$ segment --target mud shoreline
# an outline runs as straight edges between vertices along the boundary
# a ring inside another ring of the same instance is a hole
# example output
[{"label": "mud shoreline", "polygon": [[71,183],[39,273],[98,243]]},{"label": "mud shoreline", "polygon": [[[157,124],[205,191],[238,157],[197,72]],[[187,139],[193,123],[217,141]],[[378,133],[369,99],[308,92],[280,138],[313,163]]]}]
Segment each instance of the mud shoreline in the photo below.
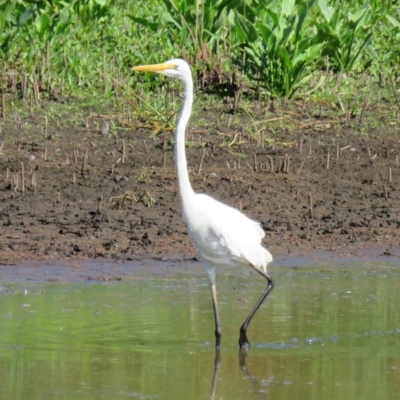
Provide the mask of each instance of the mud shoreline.
[{"label": "mud shoreline", "polygon": [[[49,121],[47,137],[37,133],[42,121],[39,117],[25,117],[18,121],[8,119],[2,123],[0,163],[0,265],[18,265],[25,261],[53,261],[108,260],[123,261],[179,259],[196,260],[196,252],[188,237],[182,220],[174,166],[172,132],[156,134],[148,126],[130,125],[104,135],[97,128],[105,116],[98,115],[88,128],[66,117],[56,126]],[[397,161],[400,148],[396,126],[382,125],[370,130],[368,136],[363,135],[356,125],[333,127],[323,120],[312,124],[304,123],[309,117],[293,121],[297,127],[292,130],[264,128],[264,143],[257,137],[243,133],[250,122],[245,116],[236,124],[222,123],[219,110],[196,110],[192,127],[188,130],[187,154],[194,191],[206,193],[228,204],[242,209],[245,214],[261,223],[266,233],[264,244],[277,260],[284,254],[295,255],[321,250],[337,253],[352,251],[356,253],[376,249],[383,255],[397,254],[400,242],[400,166]],[[22,163],[24,167],[24,188],[22,192]],[[82,115],[90,112],[82,108]]]}]

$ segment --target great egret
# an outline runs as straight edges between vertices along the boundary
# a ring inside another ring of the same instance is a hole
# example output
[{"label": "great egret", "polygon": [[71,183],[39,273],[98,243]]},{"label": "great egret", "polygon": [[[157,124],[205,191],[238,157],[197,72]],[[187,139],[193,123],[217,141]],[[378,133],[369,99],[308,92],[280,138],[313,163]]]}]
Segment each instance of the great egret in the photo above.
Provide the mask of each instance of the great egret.
[{"label": "great egret", "polygon": [[218,310],[215,271],[216,267],[231,266],[248,266],[254,269],[268,281],[266,288],[245,321],[240,328],[239,345],[241,349],[246,349],[250,346],[246,333],[249,324],[260,306],[274,287],[274,280],[267,273],[267,264],[272,261],[272,255],[260,244],[265,234],[259,223],[250,219],[239,211],[216,200],[205,194],[195,193],[190,183],[185,150],[185,132],[190,117],[193,100],[193,82],[190,66],[183,59],[173,59],[161,64],[147,65],[133,67],[133,71],[150,71],[163,74],[170,77],[180,79],[184,87],[184,101],[176,131],[175,146],[175,154],[179,188],[183,212],[183,219],[187,225],[188,233],[196,248],[203,262],[210,282],[215,321],[216,348],[219,350],[222,332]]}]

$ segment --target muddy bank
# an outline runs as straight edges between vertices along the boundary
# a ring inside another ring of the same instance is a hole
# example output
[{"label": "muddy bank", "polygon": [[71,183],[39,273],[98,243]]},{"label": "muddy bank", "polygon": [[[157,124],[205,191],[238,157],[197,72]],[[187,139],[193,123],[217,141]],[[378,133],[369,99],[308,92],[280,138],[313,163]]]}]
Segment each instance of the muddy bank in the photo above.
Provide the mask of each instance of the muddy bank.
[{"label": "muddy bank", "polygon": [[[0,140],[3,144],[0,153],[0,264],[17,264],[25,260],[139,260],[146,256],[156,260],[171,259],[195,259],[196,254],[182,221],[173,160],[173,134],[168,131],[159,133],[149,122],[121,123],[116,116],[95,114],[82,106],[79,117],[67,113],[49,119],[44,132],[42,116],[10,118],[2,122]],[[384,122],[363,134],[364,124],[334,124],[305,115],[282,127],[268,123],[255,125],[245,114],[234,117],[234,123],[220,110],[196,110],[188,135],[187,152],[193,186],[197,192],[204,192],[228,204],[242,209],[246,215],[261,222],[266,234],[264,243],[275,256],[286,254],[301,254],[320,249],[336,252],[378,248],[386,256],[395,255],[400,241],[400,177],[398,127]],[[105,134],[101,133],[103,121],[110,121],[113,127]],[[258,126],[251,135],[246,128]],[[45,106],[41,113],[49,112]],[[23,192],[21,182],[25,182]]]}]

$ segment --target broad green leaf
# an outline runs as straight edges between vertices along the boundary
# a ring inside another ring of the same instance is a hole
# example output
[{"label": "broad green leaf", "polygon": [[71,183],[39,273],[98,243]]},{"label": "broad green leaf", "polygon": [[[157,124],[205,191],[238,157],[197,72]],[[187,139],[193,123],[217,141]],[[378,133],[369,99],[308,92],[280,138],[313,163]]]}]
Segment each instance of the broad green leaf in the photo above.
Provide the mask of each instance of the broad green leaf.
[{"label": "broad green leaf", "polygon": [[274,26],[279,26],[280,22],[279,17],[275,12],[270,9],[267,9],[266,12],[267,15],[272,18],[273,22],[274,22]]},{"label": "broad green leaf", "polygon": [[64,23],[58,24],[55,30],[55,35],[63,35],[67,28],[70,24],[71,23],[68,22]]},{"label": "broad green leaf", "polygon": [[362,10],[359,10],[354,13],[349,12],[348,15],[348,19],[351,21],[356,22],[360,22],[366,15],[368,11],[369,10],[364,9],[360,9]]},{"label": "broad green leaf", "polygon": [[46,14],[41,14],[35,21],[35,25],[37,30],[40,35],[43,35],[45,31],[46,31],[50,24],[50,17]]},{"label": "broad green leaf", "polygon": [[258,36],[253,24],[252,25],[249,21],[239,14],[235,13],[235,23],[236,21],[235,28],[236,28],[238,33],[242,40],[244,40],[248,42],[253,42],[257,39],[257,35]]},{"label": "broad green leaf", "polygon": [[104,6],[107,4],[107,0],[94,0],[97,4],[103,7]]},{"label": "broad green leaf", "polygon": [[171,23],[175,25],[180,31],[182,28],[181,24],[176,21],[172,16],[170,12],[166,11],[164,11],[161,16],[161,22],[164,23]]},{"label": "broad green leaf", "polygon": [[147,19],[136,17],[132,15],[127,15],[131,20],[137,23],[150,29],[151,31],[156,32],[158,28],[158,24],[148,21]]},{"label": "broad green leaf", "polygon": [[34,10],[34,7],[30,7],[30,8],[25,10],[23,14],[19,17],[18,22],[18,26],[20,26],[24,25],[27,21],[32,15]]},{"label": "broad green leaf", "polygon": [[265,42],[269,42],[267,41],[272,40],[276,37],[275,36],[266,24],[260,22],[256,24],[257,29],[262,38]]},{"label": "broad green leaf", "polygon": [[282,13],[287,16],[290,16],[292,13],[294,8],[295,2],[295,0],[282,0],[282,6],[281,4],[282,9]]},{"label": "broad green leaf", "polygon": [[400,28],[400,22],[398,20],[387,14],[386,17],[388,20],[394,27],[399,28]]},{"label": "broad green leaf", "polygon": [[328,23],[330,22],[335,10],[333,7],[328,6],[326,0],[318,0],[318,5],[324,17]]},{"label": "broad green leaf", "polygon": [[235,12],[232,10],[230,10],[227,17],[228,21],[230,24],[230,25],[234,26],[235,20]]}]

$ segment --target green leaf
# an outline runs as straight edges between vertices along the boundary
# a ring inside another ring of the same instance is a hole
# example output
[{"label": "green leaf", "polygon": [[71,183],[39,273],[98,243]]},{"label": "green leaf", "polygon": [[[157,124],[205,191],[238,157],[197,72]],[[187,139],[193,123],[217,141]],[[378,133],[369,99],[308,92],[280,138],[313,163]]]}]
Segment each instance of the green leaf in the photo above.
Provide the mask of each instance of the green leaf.
[{"label": "green leaf", "polygon": [[324,17],[328,23],[330,22],[335,10],[334,9],[333,7],[328,6],[326,0],[318,0],[318,5]]},{"label": "green leaf", "polygon": [[399,28],[400,28],[400,22],[396,19],[389,15],[386,15],[386,17],[388,20],[394,27]]},{"label": "green leaf", "polygon": [[127,15],[131,20],[143,26],[144,26],[154,32],[156,32],[158,28],[158,24],[153,22],[148,21],[147,19],[143,18],[136,17],[132,15]]},{"label": "green leaf", "polygon": [[43,35],[49,26],[50,24],[50,17],[46,14],[41,14],[40,16],[36,18],[35,23],[36,28],[39,34],[42,35]]},{"label": "green leaf", "polygon": [[235,27],[238,34],[241,39],[247,42],[254,42],[257,38],[258,36],[253,24],[252,24],[245,18],[239,14],[235,13],[235,23],[236,21]]},{"label": "green leaf", "polygon": [[166,11],[164,11],[161,16],[161,22],[164,23],[170,23],[174,24],[180,31],[182,29],[182,25],[177,22],[172,16],[170,12]]},{"label": "green leaf", "polygon": [[276,37],[266,24],[260,22],[256,24],[257,29],[263,40],[266,42],[273,40]]},{"label": "green leaf", "polygon": [[282,9],[282,13],[287,16],[291,15],[293,11],[295,3],[295,0],[282,0],[282,6],[281,4]]},{"label": "green leaf", "polygon": [[33,13],[34,7],[30,7],[30,8],[25,10],[23,14],[19,17],[18,22],[18,26],[20,26],[24,25],[27,21],[32,15]]},{"label": "green leaf", "polygon": [[95,0],[96,3],[102,7],[106,5],[107,4],[107,0]]}]

